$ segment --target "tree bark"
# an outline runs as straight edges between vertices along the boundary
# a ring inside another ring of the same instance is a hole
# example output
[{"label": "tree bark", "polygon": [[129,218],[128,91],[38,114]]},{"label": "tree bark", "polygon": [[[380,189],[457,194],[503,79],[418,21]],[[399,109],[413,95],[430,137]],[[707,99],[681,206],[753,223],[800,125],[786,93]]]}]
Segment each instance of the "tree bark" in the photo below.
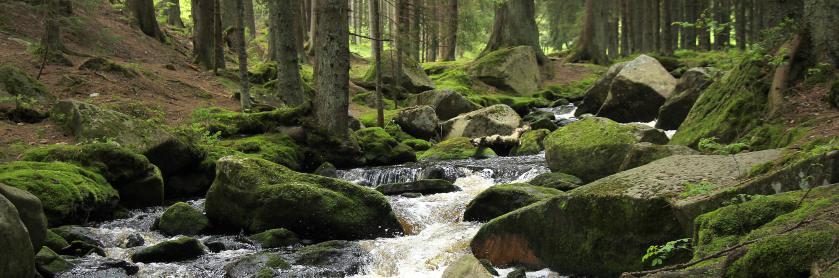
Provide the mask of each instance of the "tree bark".
[{"label": "tree bark", "polygon": [[[311,1],[309,17],[310,22],[309,27],[308,55],[310,57],[314,57],[314,48],[316,41],[316,34],[318,30],[317,22],[319,14],[317,14],[318,6],[321,0],[313,0]],[[312,63],[314,65],[316,64],[313,60]]]},{"label": "tree bark", "polygon": [[241,89],[240,98],[241,108],[243,112],[249,111],[251,107],[251,99],[249,91],[248,69],[247,52],[245,46],[245,11],[245,0],[236,0],[237,23],[235,27],[238,45],[237,47],[238,51],[238,56],[239,70],[241,82]]},{"label": "tree bark", "polygon": [[733,0],[735,8],[735,29],[736,41],[737,47],[741,50],[745,50],[747,43],[747,31],[746,27],[748,21],[746,15],[746,6],[743,0]]},{"label": "tree bark", "polygon": [[644,39],[643,34],[644,34],[643,5],[642,6],[644,0],[629,0],[631,9],[631,29],[630,33],[632,40],[632,44],[631,53],[635,53],[642,52],[644,48],[643,43]]},{"label": "tree bark", "polygon": [[410,24],[409,29],[409,38],[407,42],[407,55],[416,61],[420,61],[421,26],[422,10],[423,0],[410,0],[409,9],[409,20]]},{"label": "tree bark", "polygon": [[349,27],[347,21],[348,6],[346,0],[315,0],[318,31],[316,32],[315,47],[316,64],[315,69],[317,91],[313,102],[315,118],[324,130],[334,136],[341,138],[348,138],[348,111],[349,77]]},{"label": "tree bark", "polygon": [[165,40],[164,36],[159,27],[156,19],[153,1],[151,0],[128,0],[127,6],[131,11],[140,29],[144,34],[157,39],[161,42]]},{"label": "tree bark", "polygon": [[185,26],[181,18],[181,13],[180,9],[179,0],[167,0],[167,24],[179,28],[184,28]]},{"label": "tree bark", "polygon": [[297,4],[297,0],[271,0],[270,6],[273,29],[269,30],[275,39],[277,68],[278,73],[276,87],[277,95],[280,96],[284,103],[291,106],[297,106],[302,104],[306,101],[301,80],[298,57],[299,57],[296,28],[288,28],[291,26],[295,26],[299,16],[298,13],[299,9],[292,8]]},{"label": "tree bark", "polygon": [[216,75],[218,75],[218,69],[225,69],[224,50],[223,31],[222,27],[221,10],[220,0],[214,0],[214,12],[213,16],[214,20],[214,38],[213,40],[215,47],[213,55],[213,70]]},{"label": "tree bark", "polygon": [[215,0],[192,0],[192,15],[194,24],[193,49],[193,53],[196,63],[206,70],[210,70],[214,68],[216,64],[216,58],[217,46],[215,43],[216,34],[215,33]]},{"label": "tree bark", "polygon": [[439,46],[440,22],[439,18],[440,12],[440,8],[439,6],[440,0],[426,0],[426,10],[428,11],[429,15],[427,23],[427,34],[426,53],[425,58],[427,62],[432,62],[437,60],[437,54]]},{"label": "tree bark", "polygon": [[440,39],[439,56],[444,61],[454,61],[456,57],[457,34],[458,28],[458,0],[441,0],[442,2],[447,4],[442,8],[444,12],[442,14],[445,19],[442,24]]},{"label": "tree bark", "polygon": [[535,20],[535,6],[533,0],[507,0],[496,4],[493,28],[488,42],[485,48],[479,56],[482,56],[499,49],[507,47],[520,46],[524,45],[531,46],[536,53],[538,64],[545,64],[547,59],[540,46],[538,29]]},{"label": "tree bark", "polygon": [[662,44],[661,45],[663,54],[668,55],[673,54],[674,47],[673,42],[673,28],[671,27],[673,20],[672,15],[673,9],[672,5],[674,4],[669,0],[663,0],[662,13],[662,25],[663,25],[661,37]]},{"label": "tree bark", "polygon": [[59,0],[46,0],[45,31],[41,41],[41,45],[43,53],[42,54],[49,58],[50,53],[57,53],[63,50],[63,46],[60,39],[60,5]]},{"label": "tree bark", "polygon": [[385,127],[384,118],[384,108],[382,90],[382,68],[381,58],[382,50],[380,12],[379,0],[369,0],[369,18],[370,22],[369,24],[371,32],[374,66],[376,77],[375,75],[377,119],[377,123],[379,127]]},{"label": "tree bark", "polygon": [[697,1],[689,0],[685,0],[685,18],[688,23],[693,24],[693,26],[685,27],[686,38],[685,41],[686,46],[684,48],[693,50],[697,49],[697,43],[698,29],[696,24],[698,24],[698,12],[699,6]]},{"label": "tree bark", "polygon": [[610,63],[606,53],[606,45],[602,44],[607,41],[602,38],[609,33],[605,30],[608,25],[598,20],[608,16],[608,4],[609,0],[585,0],[585,12],[583,28],[580,37],[577,52],[570,60],[575,61],[587,60],[595,63],[604,65]]},{"label": "tree bark", "polygon": [[[711,50],[711,33],[706,24],[703,24],[697,31],[698,33],[700,49],[707,51]],[[707,16],[710,16],[709,9],[709,0],[702,0],[697,2],[698,4],[698,10],[700,14],[704,14],[706,18],[701,18],[707,22]]]},{"label": "tree bark", "polygon": [[254,11],[254,7],[253,0],[244,0],[244,17],[249,36],[252,39],[256,38],[256,23]]},{"label": "tree bark", "polygon": [[620,27],[621,25],[621,39],[620,52],[621,56],[628,56],[630,52],[630,28],[631,24],[629,16],[630,15],[629,8],[629,4],[630,0],[621,0],[620,2],[621,22]]},{"label": "tree bark", "polygon": [[653,39],[652,44],[650,51],[658,51],[662,49],[661,36],[661,22],[660,24],[661,13],[660,0],[650,0],[650,4],[649,8],[652,16],[650,20],[651,24],[651,31]]}]

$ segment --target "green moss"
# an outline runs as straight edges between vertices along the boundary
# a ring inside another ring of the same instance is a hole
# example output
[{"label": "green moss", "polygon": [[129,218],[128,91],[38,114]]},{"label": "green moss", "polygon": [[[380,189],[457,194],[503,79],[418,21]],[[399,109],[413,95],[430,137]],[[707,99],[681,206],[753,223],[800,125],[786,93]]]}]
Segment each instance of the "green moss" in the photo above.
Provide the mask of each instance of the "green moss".
[{"label": "green moss", "polygon": [[413,150],[418,151],[425,151],[431,148],[433,144],[425,140],[419,139],[407,139],[409,140],[402,141],[402,143],[412,148]]},{"label": "green moss", "polygon": [[54,252],[51,248],[47,247],[42,247],[39,252],[35,256],[35,261],[38,268],[40,272],[44,272],[52,274],[56,274],[72,269],[74,265],[70,263]]},{"label": "green moss", "polygon": [[276,254],[275,254],[270,257],[266,263],[266,266],[273,268],[286,269],[288,269],[292,266],[287,262],[280,256]]},{"label": "green moss", "polygon": [[518,146],[513,149],[512,154],[517,155],[531,155],[540,153],[544,148],[543,142],[544,138],[550,134],[550,131],[546,129],[541,129],[537,130],[531,130],[524,133],[521,137]]},{"label": "green moss", "polygon": [[412,136],[401,129],[401,126],[393,122],[390,122],[392,123],[386,125],[385,130],[388,134],[398,141],[402,142],[408,140],[414,139],[416,138]]},{"label": "green moss", "polygon": [[585,181],[592,181],[609,175],[618,171],[626,155],[630,151],[631,145],[638,141],[633,132],[633,127],[622,125],[605,118],[586,118],[563,127],[553,132],[544,139],[544,144],[546,151],[546,158],[550,167],[554,171],[566,173],[579,177]]},{"label": "green moss", "polygon": [[452,90],[459,93],[466,94],[474,93],[472,77],[462,68],[455,68],[442,71],[442,72],[429,76],[434,82],[438,89],[443,89]]},{"label": "green moss", "polygon": [[375,165],[382,165],[395,164],[416,161],[416,157],[411,147],[400,143],[395,139],[384,129],[377,127],[360,129],[354,133],[357,138],[360,146],[364,153],[364,156],[368,164]]},{"label": "green moss", "polygon": [[[363,93],[359,93],[352,97],[351,100],[354,103],[372,108],[377,108],[376,97],[375,92],[365,92]],[[383,101],[384,109],[395,109],[396,106],[394,101],[383,96],[382,101]]]},{"label": "green moss", "polygon": [[9,93],[26,98],[33,98],[49,94],[45,86],[40,81],[36,80],[15,66],[8,64],[0,65],[0,89],[2,89]]},{"label": "green moss", "polygon": [[588,90],[592,87],[599,78],[599,74],[593,74],[583,79],[574,81],[567,84],[556,84],[547,86],[544,90],[541,91],[539,95],[548,100],[555,101],[559,99],[564,99],[572,101],[579,100],[583,98]]},{"label": "green moss", "polygon": [[489,148],[478,148],[473,145],[468,138],[462,137],[457,137],[439,143],[433,146],[428,150],[419,155],[418,160],[448,160],[472,158],[478,158],[493,157],[497,155]]},{"label": "green moss", "polygon": [[0,165],[0,183],[28,191],[40,199],[49,222],[53,226],[63,224],[80,223],[86,220],[89,212],[93,212],[93,216],[107,214],[116,204],[119,198],[117,191],[112,188],[102,176],[74,165],[60,162],[33,162],[19,161]]},{"label": "green moss", "polygon": [[565,191],[571,190],[582,185],[583,185],[583,181],[576,177],[575,176],[559,172],[552,172],[548,173],[542,174],[534,178],[530,181],[528,183],[532,185],[537,186],[552,188],[560,190]]},{"label": "green moss", "polygon": [[290,126],[299,125],[303,117],[307,116],[310,106],[308,105],[302,105],[294,108],[286,107],[278,108],[272,111],[252,113],[243,113],[230,111],[225,109],[216,107],[195,109],[192,114],[191,121],[195,124],[214,134],[218,133],[225,137],[237,134],[256,134],[266,132],[280,126]]},{"label": "green moss", "polygon": [[689,183],[685,184],[684,192],[680,193],[681,197],[689,197],[707,194],[709,192],[719,187],[719,185],[704,181],[701,181],[697,183]]},{"label": "green moss", "polygon": [[485,107],[500,104],[504,104],[512,108],[520,115],[524,115],[528,114],[531,108],[544,107],[550,106],[551,102],[541,97],[515,96],[511,96],[499,94],[474,94],[466,97],[472,102]]},{"label": "green moss", "polygon": [[283,134],[275,133],[269,133],[233,140],[224,140],[219,142],[218,145],[230,149],[226,150],[222,149],[216,150],[217,155],[211,155],[217,160],[220,156],[232,154],[229,150],[235,150],[240,153],[255,155],[264,159],[283,165],[292,169],[298,170],[302,169],[302,162],[305,155],[302,148],[296,144],[294,140]]},{"label": "green moss", "polygon": [[807,126],[799,125],[792,128],[788,128],[779,123],[780,124],[765,124],[753,130],[744,136],[741,140],[745,142],[753,148],[753,149],[758,150],[786,147],[804,137],[810,130]]},{"label": "green moss", "polygon": [[506,48],[502,48],[485,54],[478,59],[473,62],[471,66],[474,68],[478,68],[487,67],[492,68],[499,67],[501,63],[505,62],[510,53],[517,47],[508,47]]},{"label": "green moss", "polygon": [[[378,126],[377,119],[378,115],[376,110],[374,109],[366,112],[360,115],[358,119],[361,123],[368,127]],[[389,124],[396,115],[397,115],[399,110],[390,110],[384,109],[384,122]]]},{"label": "green moss", "polygon": [[48,229],[46,235],[46,237],[44,241],[44,247],[47,247],[54,250],[60,250],[70,245],[69,244],[64,238],[63,238],[54,232],[52,230]]},{"label": "green moss", "polygon": [[272,229],[250,236],[250,239],[260,244],[264,248],[273,248],[291,245],[298,243],[300,241],[295,233],[283,228],[278,228],[276,229]]},{"label": "green moss", "polygon": [[157,227],[165,234],[170,235],[194,235],[200,233],[208,227],[209,222],[207,218],[203,213],[184,202],[178,202],[166,209],[161,216]]},{"label": "green moss", "polygon": [[114,144],[104,143],[92,143],[94,144],[76,145],[52,145],[28,150],[27,152],[22,155],[21,160],[44,162],[63,162],[72,163],[94,171],[102,175],[109,182],[113,184],[117,184],[129,181],[133,179],[145,177],[147,173],[154,172],[154,166],[150,163],[146,157],[131,150]]}]

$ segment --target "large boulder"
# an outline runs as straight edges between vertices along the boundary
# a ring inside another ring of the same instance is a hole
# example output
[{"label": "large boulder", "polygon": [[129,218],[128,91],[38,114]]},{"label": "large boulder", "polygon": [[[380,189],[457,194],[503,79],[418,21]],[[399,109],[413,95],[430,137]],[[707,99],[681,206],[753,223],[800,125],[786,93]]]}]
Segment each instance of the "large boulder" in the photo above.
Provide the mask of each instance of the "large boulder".
[{"label": "large boulder", "polygon": [[132,261],[137,262],[149,263],[156,262],[174,262],[195,259],[206,253],[203,246],[199,240],[191,237],[180,237],[176,239],[164,241],[149,247],[141,249],[131,255]]},{"label": "large boulder", "polygon": [[464,114],[448,120],[442,123],[442,128],[445,139],[460,137],[476,138],[493,135],[511,135],[521,124],[521,118],[513,109],[506,105],[501,104],[488,107]]},{"label": "large boulder", "polygon": [[158,221],[158,228],[163,234],[170,235],[195,235],[205,230],[208,226],[209,222],[206,216],[199,210],[184,202],[178,202],[166,209]]},{"label": "large boulder", "polygon": [[49,277],[53,277],[60,273],[67,271],[73,268],[74,265],[63,258],[48,247],[44,247],[36,254],[35,259],[37,270],[41,275]]},{"label": "large boulder", "polygon": [[552,171],[566,173],[579,177],[584,181],[589,182],[609,175],[618,172],[623,161],[633,144],[640,141],[635,135],[633,128],[622,125],[605,118],[590,117],[575,122],[557,130],[544,139],[543,143],[546,150],[546,160]]},{"label": "large boulder", "polygon": [[699,154],[699,152],[687,147],[679,145],[658,145],[646,142],[634,144],[629,151],[620,167],[620,171],[624,171],[630,169],[641,166],[662,158],[674,155],[690,155]]},{"label": "large boulder", "polygon": [[460,188],[449,181],[440,179],[423,179],[411,182],[386,184],[376,187],[376,190],[385,195],[398,195],[406,193],[433,194],[453,192],[456,191],[460,191]]},{"label": "large boulder", "polygon": [[133,208],[162,205],[164,197],[164,183],[159,170],[155,165],[151,164],[147,158],[128,149],[113,144],[103,143],[95,143],[78,146],[70,145],[55,145],[29,150],[20,159],[30,161],[49,162],[56,161],[72,163],[101,174],[119,193],[122,205],[128,208]]},{"label": "large boulder", "polygon": [[472,252],[479,258],[489,259],[494,265],[508,265],[519,264],[534,267],[548,267],[570,274],[592,276],[616,276],[622,272],[640,270],[643,266],[640,259],[650,246],[690,236],[695,217],[719,206],[744,190],[737,178],[742,177],[750,167],[776,159],[781,154],[777,149],[730,156],[677,155],[655,161],[649,164],[610,176],[573,190],[564,195],[503,215],[483,226],[471,243]]},{"label": "large boulder", "polygon": [[356,242],[337,240],[332,240],[313,245],[306,246],[298,250],[295,255],[294,265],[300,265],[307,266],[305,270],[296,272],[297,277],[344,277],[356,275],[363,269],[370,256],[369,252]]},{"label": "large boulder", "polygon": [[286,229],[282,228],[278,228],[276,229],[272,229],[250,236],[249,238],[260,245],[263,248],[273,248],[291,245],[298,243],[300,241],[296,234]]},{"label": "large boulder", "polygon": [[428,150],[423,152],[418,156],[418,160],[422,161],[435,160],[452,160],[472,158],[484,158],[497,156],[496,154],[492,149],[484,147],[477,147],[473,145],[469,138],[462,137],[458,137],[443,141],[434,145]]},{"label": "large boulder", "polygon": [[266,133],[247,137],[221,141],[218,145],[223,146],[242,153],[255,155],[267,160],[277,163],[295,170],[301,170],[305,154],[302,147],[297,144],[295,140],[283,133]]},{"label": "large boulder", "polygon": [[49,107],[56,101],[56,97],[49,93],[44,85],[16,67],[8,64],[0,65],[0,118],[7,118],[13,121],[20,122],[36,122],[46,118],[49,111]]},{"label": "large boulder", "polygon": [[110,186],[102,176],[72,164],[60,162],[39,162],[18,161],[0,165],[0,182],[10,186],[30,192],[41,200],[48,222],[52,226],[75,223],[82,223],[89,220],[107,218],[111,215],[119,200],[118,192]]},{"label": "large boulder", "polygon": [[395,139],[381,127],[371,127],[358,130],[354,134],[358,140],[360,146],[363,151],[366,162],[370,165],[387,165],[398,164],[416,161],[416,156],[412,148],[406,145],[401,143]]},{"label": "large boulder", "polygon": [[[401,85],[405,90],[415,93],[431,90],[435,88],[434,82],[426,74],[418,62],[406,56],[402,60],[402,68],[396,75],[393,70],[396,69],[397,57],[395,52],[390,50],[382,53],[381,58],[382,58],[381,65],[382,71],[381,76],[383,84],[393,84],[395,79],[398,74]],[[364,83],[371,84],[375,84],[376,72],[376,67],[369,67],[363,79]]]},{"label": "large boulder", "polygon": [[518,95],[530,95],[537,91],[541,75],[535,52],[531,46],[518,46],[497,50],[487,54],[476,60],[470,68],[470,74],[487,84],[495,87],[501,90]]},{"label": "large boulder", "polygon": [[275,277],[275,270],[286,270],[291,268],[291,266],[280,254],[272,252],[260,252],[241,257],[230,263],[224,266],[225,274],[225,278],[244,277]]},{"label": "large boulder", "polygon": [[582,102],[575,111],[575,116],[579,117],[585,114],[597,114],[607,97],[608,97],[612,82],[617,75],[623,68],[626,63],[617,63],[619,64],[612,65],[604,75],[600,77],[590,89],[586,92]]},{"label": "large boulder", "polygon": [[530,130],[523,133],[519,140],[518,145],[511,150],[511,155],[533,155],[538,154],[544,150],[544,146],[543,141],[551,132],[547,129],[540,129],[536,130]]},{"label": "large boulder", "polygon": [[507,213],[534,203],[562,194],[562,191],[551,188],[541,187],[524,184],[507,184],[503,185],[496,185],[489,188],[482,192],[467,204],[464,214],[464,221],[472,221],[485,222]]},{"label": "large boulder", "polygon": [[205,206],[207,215],[215,226],[237,230],[244,229],[251,232],[259,232],[275,228],[287,228],[304,238],[316,240],[343,239],[362,239],[391,236],[401,233],[402,229],[386,199],[382,194],[372,189],[359,186],[340,180],[295,172],[285,167],[262,159],[236,156],[228,156],[217,161],[217,176],[207,195]]},{"label": "large boulder", "polygon": [[656,119],[659,109],[675,88],[676,79],[655,59],[644,54],[622,66],[622,70],[615,76],[610,88],[609,94],[596,115],[624,123],[633,122],[648,122]]},{"label": "large boulder", "polygon": [[102,108],[87,103],[71,100],[62,100],[53,107],[50,117],[80,142],[103,140],[110,140],[141,154],[145,155],[152,163],[159,167],[164,177],[175,175],[189,167],[197,164],[202,160],[203,156],[197,149],[187,144],[159,126],[115,111]]},{"label": "large boulder", "polygon": [[13,204],[18,211],[21,220],[27,229],[33,249],[40,249],[44,242],[47,236],[47,219],[44,213],[41,201],[35,196],[29,192],[0,183],[0,196],[4,197]]},{"label": "large boulder", "polygon": [[559,172],[552,172],[539,175],[530,180],[528,183],[532,185],[537,186],[551,188],[563,191],[568,191],[574,189],[583,185],[583,181],[576,177],[571,175]]},{"label": "large boulder", "polygon": [[427,140],[436,137],[439,129],[439,120],[434,109],[430,106],[424,105],[401,109],[394,118],[394,120],[402,129],[404,131],[414,137]]},{"label": "large boulder", "polygon": [[3,251],[3,255],[0,258],[0,276],[5,277],[35,277],[35,263],[34,258],[35,253],[33,248],[31,239],[26,227],[19,217],[19,213],[14,204],[3,196],[0,196],[0,231],[2,231],[2,236],[0,236],[0,247]]},{"label": "large boulder", "polygon": [[705,89],[713,83],[713,78],[717,71],[712,68],[692,68],[684,73],[676,85],[673,93],[660,108],[656,128],[668,130],[676,130],[684,120],[696,101]]},{"label": "large boulder", "polygon": [[479,109],[480,107],[453,90],[441,90],[428,91],[409,97],[407,103],[418,106],[427,105],[432,107],[440,121],[446,121],[459,115]]}]

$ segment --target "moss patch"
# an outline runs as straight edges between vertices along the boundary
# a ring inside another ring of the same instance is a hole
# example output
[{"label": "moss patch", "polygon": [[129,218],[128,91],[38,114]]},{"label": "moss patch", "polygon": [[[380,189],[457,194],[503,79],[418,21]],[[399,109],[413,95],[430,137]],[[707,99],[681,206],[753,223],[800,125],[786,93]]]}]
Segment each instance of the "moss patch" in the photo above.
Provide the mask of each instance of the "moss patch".
[{"label": "moss patch", "polygon": [[[219,141],[218,145],[246,154],[251,154],[296,170],[301,170],[302,162],[305,155],[302,148],[296,144],[294,140],[283,134],[275,133],[269,133],[248,137],[241,139]],[[218,150],[219,154],[214,156],[218,158],[226,154],[232,154],[231,152],[223,150]]]},{"label": "moss patch", "polygon": [[568,125],[555,131],[544,139],[544,144],[546,151],[546,159],[552,171],[567,173],[579,177],[585,181],[592,181],[617,172],[630,149],[632,144],[637,143],[638,139],[634,136],[632,127],[621,125],[606,118],[587,118]]},{"label": "moss patch", "polygon": [[513,149],[512,154],[514,155],[532,155],[540,153],[544,148],[543,142],[544,138],[550,134],[550,131],[546,129],[541,129],[537,130],[531,130],[524,133],[521,137],[518,146]]},{"label": "moss patch", "polygon": [[384,129],[377,127],[360,129],[354,133],[364,153],[367,164],[374,165],[381,165],[398,164],[408,162],[416,161],[416,157],[411,147],[401,143],[395,139]]},{"label": "moss patch", "polygon": [[221,108],[216,107],[195,109],[192,114],[192,122],[203,128],[213,134],[219,133],[220,135],[225,137],[237,134],[256,134],[266,132],[280,126],[291,126],[300,125],[301,119],[308,114],[309,108],[308,104],[291,108],[287,107],[278,108],[272,111],[252,113],[243,113],[231,111]]},{"label": "moss patch", "polygon": [[457,137],[438,143],[418,156],[418,160],[450,160],[472,158],[483,158],[497,156],[490,148],[478,148],[473,145],[468,138],[462,137]]},{"label": "moss patch", "polygon": [[208,227],[209,222],[207,218],[203,213],[184,202],[178,202],[166,209],[159,219],[158,227],[161,232],[168,235],[194,235],[200,233]]}]

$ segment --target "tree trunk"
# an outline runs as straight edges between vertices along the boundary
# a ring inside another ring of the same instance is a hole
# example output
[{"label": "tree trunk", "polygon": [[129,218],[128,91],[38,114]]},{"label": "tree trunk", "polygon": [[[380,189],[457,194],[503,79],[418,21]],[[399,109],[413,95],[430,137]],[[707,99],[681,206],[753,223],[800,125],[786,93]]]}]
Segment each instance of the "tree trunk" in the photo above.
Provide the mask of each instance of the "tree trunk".
[{"label": "tree trunk", "polygon": [[585,0],[585,12],[583,28],[579,40],[577,52],[570,60],[575,61],[588,60],[598,64],[604,65],[609,63],[606,53],[606,46],[602,43],[605,41],[602,37],[607,35],[605,26],[608,26],[597,20],[608,16],[608,4],[609,0]]},{"label": "tree trunk", "polygon": [[605,38],[608,51],[608,55],[609,59],[619,56],[618,52],[619,38],[619,8],[612,5],[607,5],[607,9],[609,21],[605,23],[608,25],[606,26],[608,33]]},{"label": "tree trunk", "polygon": [[237,42],[239,43],[237,47],[238,51],[238,56],[239,70],[241,82],[241,89],[240,98],[241,108],[243,112],[249,111],[251,107],[251,99],[249,89],[247,54],[245,46],[245,3],[246,0],[237,0],[236,3],[237,20],[235,28],[235,32],[238,37]]},{"label": "tree trunk", "polygon": [[316,65],[315,70],[317,90],[313,104],[315,118],[323,129],[330,134],[345,139],[348,135],[348,129],[349,59],[349,45],[347,17],[348,7],[346,0],[315,0],[317,8],[315,14],[318,14],[316,24],[319,29],[316,33],[315,46]]},{"label": "tree trunk", "polygon": [[746,27],[748,21],[746,15],[746,6],[743,0],[733,0],[735,7],[735,29],[736,41],[737,47],[741,50],[745,50],[747,45],[747,31]]},{"label": "tree trunk", "polygon": [[[309,27],[309,32],[308,53],[307,53],[309,57],[314,57],[314,48],[316,41],[316,36],[318,29],[317,23],[318,17],[317,11],[319,7],[318,6],[321,1],[319,0],[312,0],[311,3],[309,17],[310,22]],[[312,63],[314,65],[316,64],[313,60]]]},{"label": "tree trunk", "polygon": [[216,55],[216,50],[217,46],[215,43],[216,36],[215,17],[215,0],[192,0],[192,14],[194,25],[193,48],[193,52],[196,63],[206,70],[210,70],[214,68],[217,63],[215,59]]},{"label": "tree trunk", "polygon": [[299,70],[298,52],[296,30],[298,28],[288,28],[291,26],[295,26],[299,16],[298,9],[294,8],[297,4],[297,0],[271,0],[270,5],[275,6],[271,11],[272,24],[275,28],[269,30],[275,38],[278,76],[276,85],[277,95],[280,96],[284,103],[291,106],[297,106],[305,103],[305,96],[301,82],[301,78]]},{"label": "tree trunk", "polygon": [[629,16],[629,0],[620,0],[621,22],[620,26],[621,28],[621,39],[620,52],[621,56],[628,56],[630,52],[630,28],[631,24]]},{"label": "tree trunk", "polygon": [[409,19],[410,24],[409,29],[409,38],[407,42],[407,55],[416,61],[420,61],[420,51],[421,35],[420,37],[421,30],[422,6],[422,0],[410,0],[409,12],[410,16]]},{"label": "tree trunk", "polygon": [[238,35],[235,29],[239,20],[238,8],[238,0],[217,0],[220,1],[221,25],[221,29],[226,46],[235,51],[238,51],[239,42],[238,41]]},{"label": "tree trunk", "polygon": [[538,64],[545,64],[547,59],[540,46],[538,29],[535,20],[535,6],[533,0],[507,0],[496,4],[493,28],[488,42],[485,48],[479,56],[482,56],[496,50],[507,47],[527,45],[532,47],[536,53]]},{"label": "tree trunk", "polygon": [[839,67],[839,30],[833,25],[837,14],[839,14],[839,2],[828,0],[805,0],[804,15],[808,25],[807,29],[814,48],[813,55],[814,60],[829,62],[833,64],[834,68]]},{"label": "tree trunk", "polygon": [[696,25],[698,18],[698,8],[699,6],[697,1],[689,0],[685,0],[685,18],[688,23],[695,24],[692,26],[685,28],[686,37],[685,41],[686,47],[683,48],[694,50],[697,49],[697,43],[698,29]]},{"label": "tree trunk", "polygon": [[659,0],[650,0],[650,4],[649,8],[652,12],[650,22],[651,20],[651,32],[653,37],[652,46],[650,51],[658,51],[662,49],[661,37],[660,35],[661,25],[660,21],[661,15],[661,9]]},{"label": "tree trunk", "polygon": [[441,4],[446,3],[445,7],[442,7],[443,11],[442,16],[445,20],[442,24],[440,39],[441,43],[440,42],[439,52],[440,58],[444,61],[454,61],[456,57],[457,34],[458,28],[458,0],[441,0]]},{"label": "tree trunk", "polygon": [[377,119],[377,123],[379,127],[385,127],[384,118],[384,108],[382,90],[382,68],[381,58],[382,50],[380,12],[379,0],[369,0],[369,18],[370,22],[369,24],[371,32],[374,66],[376,77],[375,75]]},{"label": "tree trunk", "polygon": [[672,5],[674,4],[669,0],[663,0],[662,13],[662,25],[663,25],[661,37],[662,44],[661,45],[663,54],[668,55],[672,55],[674,50],[673,39],[673,28],[671,27],[673,20],[672,15],[673,9]]},{"label": "tree trunk", "polygon": [[256,22],[254,12],[254,7],[253,0],[244,0],[244,17],[249,36],[250,36],[251,40],[256,38]]},{"label": "tree trunk", "polygon": [[730,33],[731,29],[728,26],[730,19],[731,12],[730,11],[730,4],[729,0],[714,0],[714,17],[716,22],[724,26],[715,30],[714,31],[715,38],[714,43],[714,48],[718,50],[724,49],[729,45],[730,37]]},{"label": "tree trunk", "polygon": [[[705,23],[698,30],[697,29],[698,33],[700,49],[706,51],[711,50],[711,34],[709,28]],[[709,15],[709,0],[703,0],[696,2],[699,4],[698,7],[699,14],[704,14],[707,16]],[[707,18],[702,19],[707,21]]]},{"label": "tree trunk", "polygon": [[215,46],[213,58],[214,65],[213,66],[213,70],[216,75],[218,75],[218,69],[225,69],[224,48],[223,34],[221,14],[221,9],[220,0],[214,0],[214,15],[213,13],[214,20],[214,44]]},{"label": "tree trunk", "polygon": [[181,13],[180,9],[179,0],[167,0],[167,24],[174,27],[180,28],[184,28],[185,26],[181,18]]},{"label": "tree trunk", "polygon": [[630,34],[632,39],[632,44],[631,53],[638,53],[643,51],[643,44],[644,38],[643,36],[644,32],[643,7],[642,3],[646,0],[627,0],[630,1],[631,13],[631,30]]},{"label": "tree trunk", "polygon": [[441,0],[426,0],[427,10],[430,16],[427,22],[427,34],[426,55],[425,59],[429,62],[437,61],[437,54],[439,46],[440,23],[439,16],[441,14],[439,5]]},{"label": "tree trunk", "polygon": [[131,11],[139,27],[143,33],[160,41],[164,41],[164,37],[158,25],[155,14],[154,5],[153,0],[128,0],[127,6]]},{"label": "tree trunk", "polygon": [[46,6],[45,31],[41,41],[42,50],[46,53],[42,53],[45,57],[49,57],[51,53],[57,53],[63,50],[63,46],[60,39],[60,5],[59,0],[46,0]]}]

